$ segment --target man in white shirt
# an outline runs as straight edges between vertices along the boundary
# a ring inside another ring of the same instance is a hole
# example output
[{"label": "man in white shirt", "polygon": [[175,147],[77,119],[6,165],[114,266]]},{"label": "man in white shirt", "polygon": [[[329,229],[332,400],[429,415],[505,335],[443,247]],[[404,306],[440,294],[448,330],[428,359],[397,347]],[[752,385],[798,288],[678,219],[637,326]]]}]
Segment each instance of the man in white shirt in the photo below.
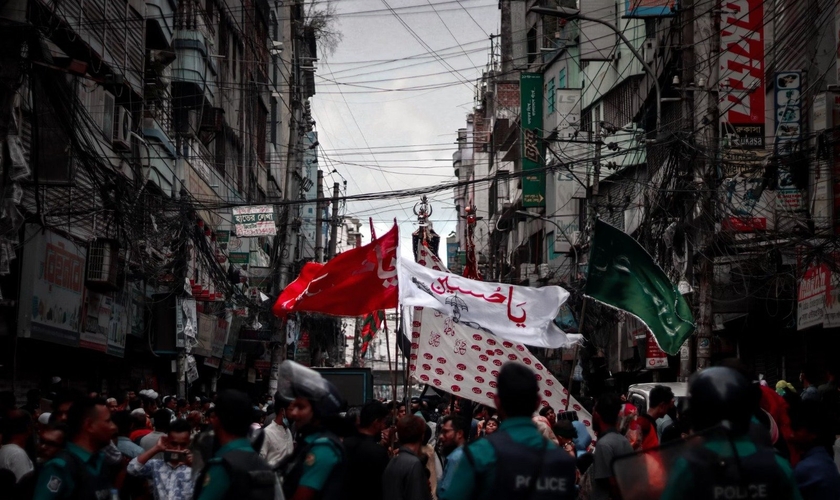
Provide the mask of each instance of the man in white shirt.
[{"label": "man in white shirt", "polygon": [[15,476],[16,482],[20,483],[21,479],[34,470],[33,464],[24,447],[32,432],[32,423],[29,414],[20,410],[16,410],[10,413],[2,431],[4,443],[0,449],[0,469],[10,470]]},{"label": "man in white shirt", "polygon": [[275,405],[276,415],[274,420],[267,426],[263,429],[264,439],[260,452],[260,456],[272,467],[276,466],[281,460],[292,453],[294,445],[294,440],[292,434],[287,425],[284,421],[286,408],[287,404],[279,398],[275,398]]}]

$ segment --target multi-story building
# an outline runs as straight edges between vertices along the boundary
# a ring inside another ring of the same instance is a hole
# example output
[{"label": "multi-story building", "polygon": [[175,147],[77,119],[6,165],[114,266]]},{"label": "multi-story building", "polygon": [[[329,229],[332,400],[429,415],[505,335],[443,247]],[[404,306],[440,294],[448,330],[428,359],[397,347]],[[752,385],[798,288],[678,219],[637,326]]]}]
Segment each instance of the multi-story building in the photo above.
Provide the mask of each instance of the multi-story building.
[{"label": "multi-story building", "polygon": [[[125,0],[52,2],[48,0],[13,0],[0,6],[1,52],[4,85],[0,89],[0,134],[7,173],[0,181],[1,191],[13,194],[0,217],[0,291],[3,297],[0,324],[0,386],[14,380],[18,391],[38,385],[47,374],[60,376],[66,385],[100,391],[153,386],[162,393],[209,391],[226,378],[267,379],[271,353],[263,347],[280,335],[280,326],[267,312],[268,298],[289,281],[302,230],[300,193],[321,191],[312,184],[320,180],[309,148],[318,143],[307,101],[314,93],[316,31],[307,23],[302,1],[269,4],[266,0],[209,1]],[[252,216],[263,232],[239,233]]]},{"label": "multi-story building", "polygon": [[[833,163],[836,73],[830,68],[836,61],[835,5],[824,2],[764,2],[760,0],[731,1],[723,11],[716,11],[712,2],[695,2],[685,7],[669,2],[641,7],[621,0],[527,2],[500,1],[501,30],[491,62],[478,85],[475,107],[458,139],[468,130],[478,148],[479,123],[487,124],[487,157],[471,156],[468,169],[461,144],[453,157],[457,179],[480,181],[455,191],[455,203],[461,216],[472,191],[489,207],[488,279],[537,285],[558,283],[571,289],[578,314],[593,220],[600,218],[634,236],[693,300],[700,337],[654,376],[644,369],[646,343],[633,338],[631,323],[606,311],[588,319],[587,373],[613,373],[632,381],[648,377],[677,378],[720,357],[739,355],[773,378],[790,378],[807,357],[823,365],[821,345],[835,345],[825,332],[837,326],[834,284],[821,284],[815,299],[796,294],[799,280],[832,275],[836,258],[821,250],[834,241]],[[464,224],[456,230],[457,247],[464,249]],[[787,335],[797,339],[795,350],[779,339]],[[779,341],[761,341],[753,331],[760,331]],[[567,356],[565,371],[575,366]],[[792,26],[811,26],[807,33]]]}]

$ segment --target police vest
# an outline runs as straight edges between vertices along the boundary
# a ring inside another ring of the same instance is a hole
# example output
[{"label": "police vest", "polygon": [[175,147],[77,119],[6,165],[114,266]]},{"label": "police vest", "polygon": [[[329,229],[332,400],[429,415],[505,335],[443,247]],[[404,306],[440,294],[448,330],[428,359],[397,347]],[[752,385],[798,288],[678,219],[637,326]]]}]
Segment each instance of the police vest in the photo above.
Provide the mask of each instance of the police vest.
[{"label": "police vest", "polygon": [[306,458],[314,446],[330,446],[340,457],[339,463],[333,468],[324,485],[324,489],[320,493],[320,500],[334,500],[346,498],[343,489],[343,484],[345,464],[343,446],[337,436],[329,432],[319,432],[319,437],[328,438],[328,443],[318,442],[313,442],[297,446],[292,454],[284,459],[274,469],[283,475],[283,491],[286,498],[292,498],[304,473]]},{"label": "police vest", "polygon": [[704,447],[699,447],[688,452],[684,457],[694,478],[694,484],[687,499],[708,500],[789,500],[792,486],[787,483],[776,461],[776,453],[772,448],[760,447],[754,454],[738,457],[723,457]]},{"label": "police vest", "polygon": [[55,457],[62,459],[66,464],[65,469],[71,478],[74,484],[74,490],[66,497],[71,500],[104,500],[110,498],[110,493],[114,486],[113,480],[117,473],[115,467],[103,462],[100,472],[96,475],[91,473],[87,467],[87,465],[81,458],[67,450],[63,450]]},{"label": "police vest", "polygon": [[244,450],[232,450],[222,457],[210,459],[201,472],[197,481],[193,498],[199,498],[204,485],[204,480],[209,469],[214,465],[222,465],[227,473],[230,481],[229,487],[224,498],[230,500],[274,500],[275,493],[276,476],[271,468],[256,452]]},{"label": "police vest", "polygon": [[536,449],[514,441],[507,432],[497,432],[485,438],[492,444],[496,457],[495,482],[488,498],[494,500],[555,500],[572,499],[576,498],[575,477],[576,460],[563,450],[549,447],[545,440],[542,449]]}]

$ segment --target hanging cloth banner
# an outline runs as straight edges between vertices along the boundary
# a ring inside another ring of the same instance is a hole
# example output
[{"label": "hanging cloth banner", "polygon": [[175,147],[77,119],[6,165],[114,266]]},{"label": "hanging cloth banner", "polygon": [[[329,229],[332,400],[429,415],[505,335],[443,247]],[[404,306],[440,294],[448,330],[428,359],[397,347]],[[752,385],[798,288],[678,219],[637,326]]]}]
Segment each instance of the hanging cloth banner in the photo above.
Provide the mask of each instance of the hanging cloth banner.
[{"label": "hanging cloth banner", "polygon": [[436,270],[403,258],[398,258],[398,268],[400,287],[400,303],[404,306],[419,306],[436,310],[451,318],[453,322],[474,329],[477,333],[488,334],[502,339],[538,347],[557,348],[572,345],[570,339],[553,323],[561,306],[569,298],[569,292],[558,286],[535,288],[496,283],[488,283],[466,278],[441,270]]},{"label": "hanging cloth banner", "polygon": [[[484,405],[495,407],[494,397],[497,392],[497,380],[499,369],[507,362],[523,363],[536,373],[543,406],[551,405],[557,412],[567,408],[576,412],[579,419],[591,430],[592,417],[546,367],[539,362],[524,345],[495,337],[454,322],[452,317],[435,310],[413,307],[405,309],[411,318],[411,329],[412,347],[409,365],[410,374],[417,381]],[[429,265],[444,269],[442,262],[426,248],[422,247],[418,253],[421,261],[425,259]]]}]

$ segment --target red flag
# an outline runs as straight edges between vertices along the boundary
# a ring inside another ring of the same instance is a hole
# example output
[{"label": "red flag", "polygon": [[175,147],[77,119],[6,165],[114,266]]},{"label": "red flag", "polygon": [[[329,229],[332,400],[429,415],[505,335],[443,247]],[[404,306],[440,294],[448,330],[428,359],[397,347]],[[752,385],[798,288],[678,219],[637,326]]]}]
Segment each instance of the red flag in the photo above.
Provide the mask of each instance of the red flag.
[{"label": "red flag", "polygon": [[302,270],[300,276],[281,293],[272,309],[273,313],[278,316],[297,311],[315,312],[339,316],[364,316],[378,310],[396,308],[398,303],[398,293],[396,264],[397,260],[398,229],[396,224],[388,233],[366,245],[345,252],[333,258],[325,264],[307,263]]}]

